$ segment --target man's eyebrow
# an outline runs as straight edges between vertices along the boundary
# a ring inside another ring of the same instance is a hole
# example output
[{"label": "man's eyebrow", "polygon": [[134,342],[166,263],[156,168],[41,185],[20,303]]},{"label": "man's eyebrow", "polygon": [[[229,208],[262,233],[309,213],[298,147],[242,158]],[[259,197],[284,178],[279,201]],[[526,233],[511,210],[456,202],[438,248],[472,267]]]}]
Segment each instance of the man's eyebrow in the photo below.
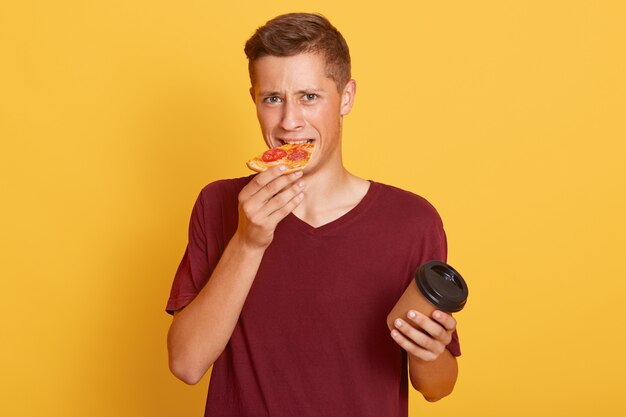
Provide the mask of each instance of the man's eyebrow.
[{"label": "man's eyebrow", "polygon": [[319,88],[312,88],[308,89],[302,89],[298,91],[298,94],[318,93],[324,92],[326,90]]},{"label": "man's eyebrow", "polygon": [[[298,94],[323,93],[326,90],[319,88],[312,88],[308,89],[304,88],[306,89],[301,89],[296,92]],[[279,91],[269,90],[265,91],[260,91],[259,94],[261,96],[280,96],[281,94]]]},{"label": "man's eyebrow", "polygon": [[261,96],[274,96],[279,95],[281,94],[277,91],[260,91],[259,94]]}]

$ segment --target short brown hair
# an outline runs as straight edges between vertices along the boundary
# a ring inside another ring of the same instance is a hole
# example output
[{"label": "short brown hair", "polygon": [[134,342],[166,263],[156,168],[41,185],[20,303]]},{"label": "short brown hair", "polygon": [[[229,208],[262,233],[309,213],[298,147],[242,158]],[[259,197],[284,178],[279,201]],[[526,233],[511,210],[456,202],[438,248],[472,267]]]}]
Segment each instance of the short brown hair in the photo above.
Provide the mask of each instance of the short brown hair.
[{"label": "short brown hair", "polygon": [[323,16],[319,14],[301,13],[290,13],[275,17],[257,29],[253,36],[246,42],[244,50],[249,61],[248,66],[251,80],[254,80],[253,65],[256,60],[264,56],[272,56],[283,57],[292,56],[302,53],[319,53],[325,58],[326,75],[336,83],[338,91],[341,92],[343,88],[351,78],[351,62],[348,45],[339,31]]}]

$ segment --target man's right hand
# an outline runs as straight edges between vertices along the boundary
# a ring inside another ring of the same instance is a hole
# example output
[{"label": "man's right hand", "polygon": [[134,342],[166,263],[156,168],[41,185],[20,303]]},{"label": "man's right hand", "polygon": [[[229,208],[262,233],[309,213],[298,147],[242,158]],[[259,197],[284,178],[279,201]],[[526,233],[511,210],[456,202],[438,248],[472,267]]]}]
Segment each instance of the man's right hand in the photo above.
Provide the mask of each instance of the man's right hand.
[{"label": "man's right hand", "polygon": [[241,191],[239,195],[239,221],[237,233],[244,243],[253,247],[265,249],[271,243],[277,224],[297,207],[302,201],[304,197],[303,191],[305,186],[303,181],[299,180],[302,176],[302,171],[298,171],[284,175],[285,167],[281,165],[272,168],[255,176]]}]

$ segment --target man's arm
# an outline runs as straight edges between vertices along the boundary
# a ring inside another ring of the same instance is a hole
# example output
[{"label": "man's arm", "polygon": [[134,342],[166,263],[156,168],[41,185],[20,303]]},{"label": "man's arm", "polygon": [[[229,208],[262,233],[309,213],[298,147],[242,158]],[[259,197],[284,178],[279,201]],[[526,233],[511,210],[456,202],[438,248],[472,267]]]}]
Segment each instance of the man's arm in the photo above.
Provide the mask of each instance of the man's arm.
[{"label": "man's arm", "polygon": [[456,328],[456,320],[450,315],[440,311],[435,311],[432,318],[411,309],[406,317],[419,327],[422,331],[416,329],[405,320],[397,319],[394,324],[396,328],[390,332],[395,341],[408,352],[410,379],[413,387],[421,393],[427,401],[436,401],[450,394],[457,380],[458,370],[456,359],[446,348],[452,339],[452,335]]},{"label": "man's arm", "polygon": [[175,376],[189,384],[197,383],[220,355],[226,346],[233,332],[265,251],[273,239],[273,233],[278,223],[302,202],[304,184],[298,180],[301,176],[301,172],[283,175],[284,167],[275,167],[265,172],[259,174],[244,187],[239,195],[239,222],[237,231],[226,247],[208,282],[192,302],[183,309],[176,312],[169,330],[167,339],[170,369]]}]

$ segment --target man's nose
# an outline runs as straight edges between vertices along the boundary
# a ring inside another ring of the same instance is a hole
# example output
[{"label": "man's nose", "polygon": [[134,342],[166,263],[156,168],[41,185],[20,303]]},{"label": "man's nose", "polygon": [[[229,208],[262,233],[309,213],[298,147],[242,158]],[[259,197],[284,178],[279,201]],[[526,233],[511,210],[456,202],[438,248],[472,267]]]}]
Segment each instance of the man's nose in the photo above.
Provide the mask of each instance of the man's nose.
[{"label": "man's nose", "polygon": [[287,101],[283,107],[283,113],[281,122],[281,126],[284,130],[291,131],[298,130],[302,128],[305,124],[303,115],[302,110],[298,104],[293,102]]}]

